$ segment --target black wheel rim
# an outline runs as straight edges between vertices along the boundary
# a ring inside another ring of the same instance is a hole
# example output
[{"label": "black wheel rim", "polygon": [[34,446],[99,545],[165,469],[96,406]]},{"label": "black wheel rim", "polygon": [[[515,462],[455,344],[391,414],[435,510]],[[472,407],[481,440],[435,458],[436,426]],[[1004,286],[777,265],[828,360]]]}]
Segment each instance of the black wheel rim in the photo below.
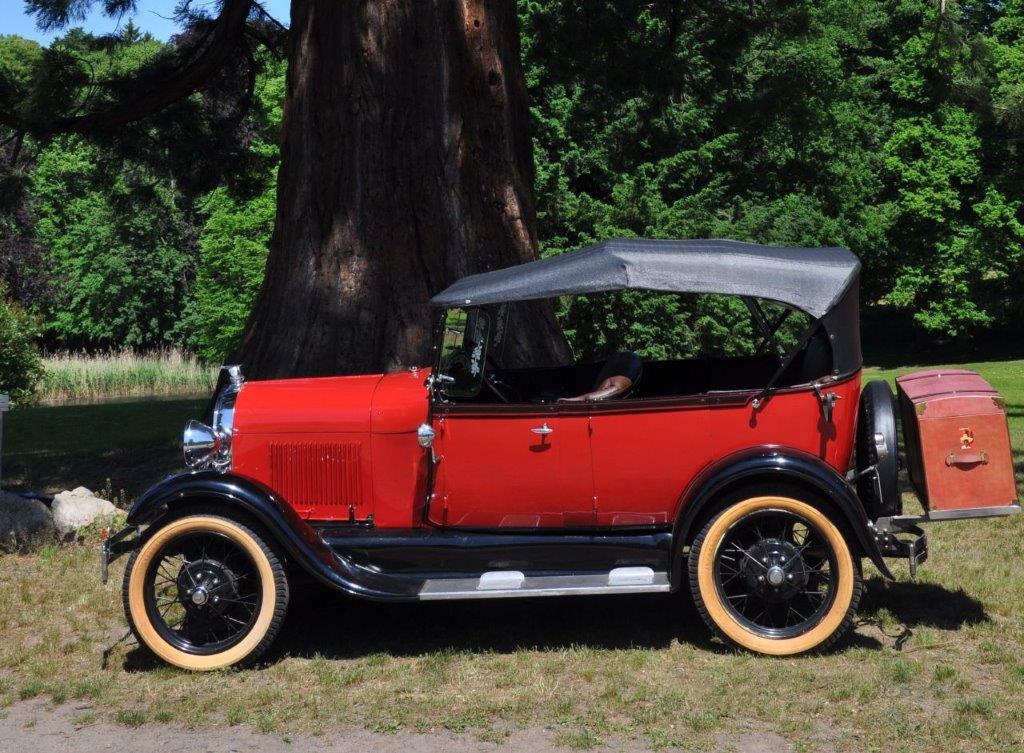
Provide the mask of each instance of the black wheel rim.
[{"label": "black wheel rim", "polygon": [[148,567],[144,588],[145,607],[151,623],[159,635],[172,646],[190,654],[205,655],[220,653],[239,643],[253,629],[262,599],[262,588],[257,567],[249,553],[226,535],[214,532],[187,532],[167,541],[154,556]]},{"label": "black wheel rim", "polygon": [[732,617],[746,629],[760,636],[776,639],[791,638],[805,633],[821,622],[835,601],[838,572],[836,555],[825,533],[813,522],[788,510],[766,509],[745,516],[731,525],[722,538],[715,555],[714,578],[720,600]]}]

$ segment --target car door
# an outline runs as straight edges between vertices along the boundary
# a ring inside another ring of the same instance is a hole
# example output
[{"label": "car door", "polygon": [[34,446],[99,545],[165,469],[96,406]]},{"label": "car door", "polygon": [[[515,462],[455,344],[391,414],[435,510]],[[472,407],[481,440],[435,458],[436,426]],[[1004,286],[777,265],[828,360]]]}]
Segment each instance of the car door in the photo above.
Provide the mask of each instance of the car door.
[{"label": "car door", "polygon": [[666,525],[673,521],[681,496],[687,485],[711,459],[711,444],[708,437],[708,413],[706,397],[698,395],[669,398],[612,401],[591,404],[591,439],[594,470],[595,524],[600,527],[620,527]]},{"label": "car door", "polygon": [[429,505],[428,518],[437,525],[459,528],[546,529],[594,526],[593,480],[589,442],[589,420],[585,411],[558,410],[548,406],[480,406],[444,406],[435,411],[435,481]]}]

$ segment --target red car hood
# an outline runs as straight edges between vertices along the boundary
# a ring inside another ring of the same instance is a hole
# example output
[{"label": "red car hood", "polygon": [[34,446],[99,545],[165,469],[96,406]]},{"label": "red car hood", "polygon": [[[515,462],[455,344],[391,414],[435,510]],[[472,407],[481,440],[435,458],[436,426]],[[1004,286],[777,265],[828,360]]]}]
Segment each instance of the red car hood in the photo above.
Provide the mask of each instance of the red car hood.
[{"label": "red car hood", "polygon": [[392,433],[412,431],[427,418],[427,391],[425,382],[430,370],[394,372],[396,373],[339,377],[301,378],[245,382],[235,405],[234,427],[237,434],[306,434],[363,432]]},{"label": "red car hood", "polygon": [[234,425],[237,434],[289,433],[300,434],[339,432],[364,432],[369,430],[372,396],[383,374],[348,377],[303,378],[246,382],[241,389],[235,406]]}]

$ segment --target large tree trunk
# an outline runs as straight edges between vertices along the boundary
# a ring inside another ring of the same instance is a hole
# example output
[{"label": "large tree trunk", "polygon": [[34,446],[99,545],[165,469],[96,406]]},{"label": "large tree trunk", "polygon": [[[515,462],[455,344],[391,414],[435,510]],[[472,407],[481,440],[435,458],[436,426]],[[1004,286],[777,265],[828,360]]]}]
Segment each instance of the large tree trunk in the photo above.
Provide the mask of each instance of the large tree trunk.
[{"label": "large tree trunk", "polygon": [[[255,378],[370,372],[429,363],[432,318],[429,297],[463,275],[536,259],[536,222],[532,191],[533,172],[526,92],[521,69],[515,0],[362,0],[293,0],[290,61],[276,222],[264,285],[257,299],[241,351],[246,373]],[[523,305],[513,320],[505,355],[512,362],[550,363],[565,360],[567,349],[550,304]]]}]

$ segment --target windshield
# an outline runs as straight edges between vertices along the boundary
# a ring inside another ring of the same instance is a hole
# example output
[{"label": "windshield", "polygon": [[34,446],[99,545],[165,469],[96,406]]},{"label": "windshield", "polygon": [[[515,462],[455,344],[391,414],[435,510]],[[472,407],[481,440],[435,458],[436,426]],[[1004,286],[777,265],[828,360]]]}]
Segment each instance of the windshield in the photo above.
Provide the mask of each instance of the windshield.
[{"label": "windshield", "polygon": [[483,310],[478,308],[468,309],[457,308],[448,310],[445,318],[439,365],[438,380],[440,389],[448,397],[475,397],[480,391],[483,380],[487,347],[491,323],[489,315]]}]

